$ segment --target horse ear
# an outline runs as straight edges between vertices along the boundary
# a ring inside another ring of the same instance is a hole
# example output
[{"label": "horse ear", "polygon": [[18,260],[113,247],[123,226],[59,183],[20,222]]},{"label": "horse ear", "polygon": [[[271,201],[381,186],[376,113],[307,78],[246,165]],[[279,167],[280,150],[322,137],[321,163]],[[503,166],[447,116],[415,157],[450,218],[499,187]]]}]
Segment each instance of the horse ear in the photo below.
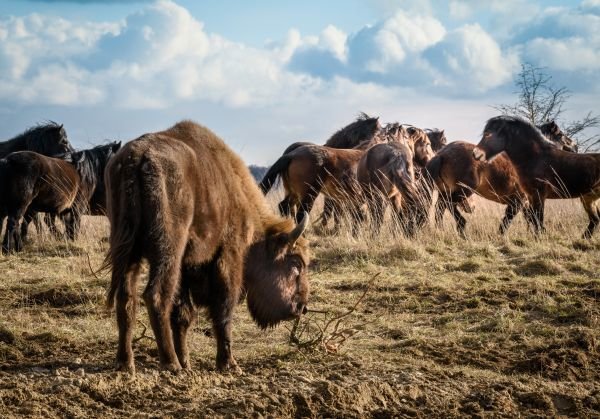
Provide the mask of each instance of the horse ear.
[{"label": "horse ear", "polygon": [[117,142],[115,142],[112,147],[113,154],[114,153],[115,153],[120,149],[121,145],[121,141]]},{"label": "horse ear", "polygon": [[62,124],[61,123],[58,129],[61,130],[62,130],[64,125]]},{"label": "horse ear", "polygon": [[444,128],[443,130],[440,131],[440,135],[443,136],[445,132]]}]

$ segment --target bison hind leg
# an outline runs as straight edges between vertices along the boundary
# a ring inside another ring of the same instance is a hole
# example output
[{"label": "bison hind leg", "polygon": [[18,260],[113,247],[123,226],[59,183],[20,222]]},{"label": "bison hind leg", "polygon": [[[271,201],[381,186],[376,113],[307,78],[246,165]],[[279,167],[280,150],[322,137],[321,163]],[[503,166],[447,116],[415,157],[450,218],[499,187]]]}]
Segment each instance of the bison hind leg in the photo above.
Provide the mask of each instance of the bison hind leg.
[{"label": "bison hind leg", "polygon": [[116,310],[119,333],[119,339],[116,363],[116,370],[132,373],[135,372],[132,344],[132,339],[136,318],[136,314],[138,302],[137,293],[137,285],[140,274],[140,262],[132,264],[124,270],[113,267],[113,276],[121,277],[112,279],[118,281],[119,287],[116,292]]},{"label": "bison hind leg", "polygon": [[196,318],[198,310],[191,297],[189,287],[189,281],[193,280],[192,278],[188,279],[189,274],[186,274],[185,268],[182,272],[182,283],[178,298],[173,308],[171,319],[174,343],[176,353],[180,364],[183,369],[190,370],[191,368],[187,343],[187,335],[191,326]]}]

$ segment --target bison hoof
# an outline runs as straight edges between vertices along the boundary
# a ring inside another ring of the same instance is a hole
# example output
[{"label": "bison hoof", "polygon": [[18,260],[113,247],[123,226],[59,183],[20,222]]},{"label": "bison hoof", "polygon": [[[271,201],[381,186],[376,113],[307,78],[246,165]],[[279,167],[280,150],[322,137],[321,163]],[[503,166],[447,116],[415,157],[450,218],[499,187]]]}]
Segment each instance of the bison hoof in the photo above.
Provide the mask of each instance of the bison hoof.
[{"label": "bison hoof", "polygon": [[115,369],[120,372],[126,372],[131,374],[135,374],[135,367],[133,363],[134,362],[129,362],[125,361],[125,362],[121,361],[117,361]]},{"label": "bison hoof", "polygon": [[178,362],[172,362],[174,363],[165,364],[161,364],[161,368],[164,370],[168,371],[176,375],[177,374],[181,371],[182,368]]},{"label": "bison hoof", "polygon": [[243,373],[242,369],[237,365],[236,361],[232,358],[231,359],[224,363],[219,365],[217,365],[217,369],[221,372],[227,372],[239,375],[242,375]]}]

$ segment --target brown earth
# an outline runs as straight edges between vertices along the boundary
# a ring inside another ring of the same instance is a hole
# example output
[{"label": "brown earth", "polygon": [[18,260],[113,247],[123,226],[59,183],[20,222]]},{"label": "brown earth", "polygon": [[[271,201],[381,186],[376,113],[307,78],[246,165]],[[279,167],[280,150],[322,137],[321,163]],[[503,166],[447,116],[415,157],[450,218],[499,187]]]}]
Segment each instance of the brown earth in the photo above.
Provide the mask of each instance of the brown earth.
[{"label": "brown earth", "polygon": [[[199,417],[292,417],[548,417],[600,417],[600,280],[600,238],[584,242],[577,237],[585,224],[580,207],[569,202],[549,208],[548,235],[534,240],[519,220],[505,239],[494,235],[501,208],[477,204],[477,213],[470,217],[470,238],[466,242],[457,238],[448,219],[442,232],[429,227],[413,242],[383,234],[378,238],[310,235],[314,250],[311,307],[328,313],[314,312],[300,322],[302,344],[313,338],[329,319],[355,305],[374,275],[379,273],[354,313],[340,319],[339,330],[353,334],[337,348],[317,344],[301,348],[289,342],[291,323],[263,332],[253,325],[243,304],[237,308],[234,325],[234,352],[244,375],[219,374],[214,367],[215,346],[207,321],[201,316],[191,339],[194,370],[176,376],[158,369],[156,351],[142,306],[135,344],[137,373],[133,376],[112,371],[117,339],[114,316],[103,308],[108,274],[92,275],[90,266],[99,267],[105,249],[106,221],[87,219],[86,236],[74,244],[57,243],[45,235],[20,255],[0,256],[0,314],[0,416],[5,417]],[[576,215],[566,221],[560,216],[571,211]]]}]

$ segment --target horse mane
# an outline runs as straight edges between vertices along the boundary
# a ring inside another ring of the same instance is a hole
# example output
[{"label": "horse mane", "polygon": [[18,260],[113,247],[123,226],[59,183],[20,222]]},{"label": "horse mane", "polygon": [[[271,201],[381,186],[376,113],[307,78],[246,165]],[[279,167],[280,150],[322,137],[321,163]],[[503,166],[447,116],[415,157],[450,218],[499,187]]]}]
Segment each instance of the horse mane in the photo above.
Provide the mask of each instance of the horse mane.
[{"label": "horse mane", "polygon": [[337,148],[344,148],[348,149],[353,148],[362,143],[373,140],[378,133],[380,128],[378,120],[378,117],[372,117],[361,111],[355,121],[340,129],[331,136],[324,145],[328,147]]},{"label": "horse mane", "polygon": [[41,138],[49,131],[59,129],[63,126],[54,121],[49,120],[43,123],[38,123],[19,134],[10,139],[9,141],[26,140],[32,142]]},{"label": "horse mane", "polygon": [[[70,159],[75,166],[83,184],[90,185],[95,185],[99,182],[103,181],[105,168],[108,161],[113,154],[113,147],[118,143],[115,141],[110,143],[99,145],[93,148],[84,150],[71,154]],[[79,162],[75,161],[78,159],[72,156],[83,155],[83,160]]]},{"label": "horse mane", "polygon": [[531,140],[544,148],[556,148],[556,145],[543,134],[540,129],[528,121],[518,116],[505,115],[501,115],[489,119],[485,126],[484,131],[494,131],[498,133],[505,131],[508,133],[508,137]]}]

